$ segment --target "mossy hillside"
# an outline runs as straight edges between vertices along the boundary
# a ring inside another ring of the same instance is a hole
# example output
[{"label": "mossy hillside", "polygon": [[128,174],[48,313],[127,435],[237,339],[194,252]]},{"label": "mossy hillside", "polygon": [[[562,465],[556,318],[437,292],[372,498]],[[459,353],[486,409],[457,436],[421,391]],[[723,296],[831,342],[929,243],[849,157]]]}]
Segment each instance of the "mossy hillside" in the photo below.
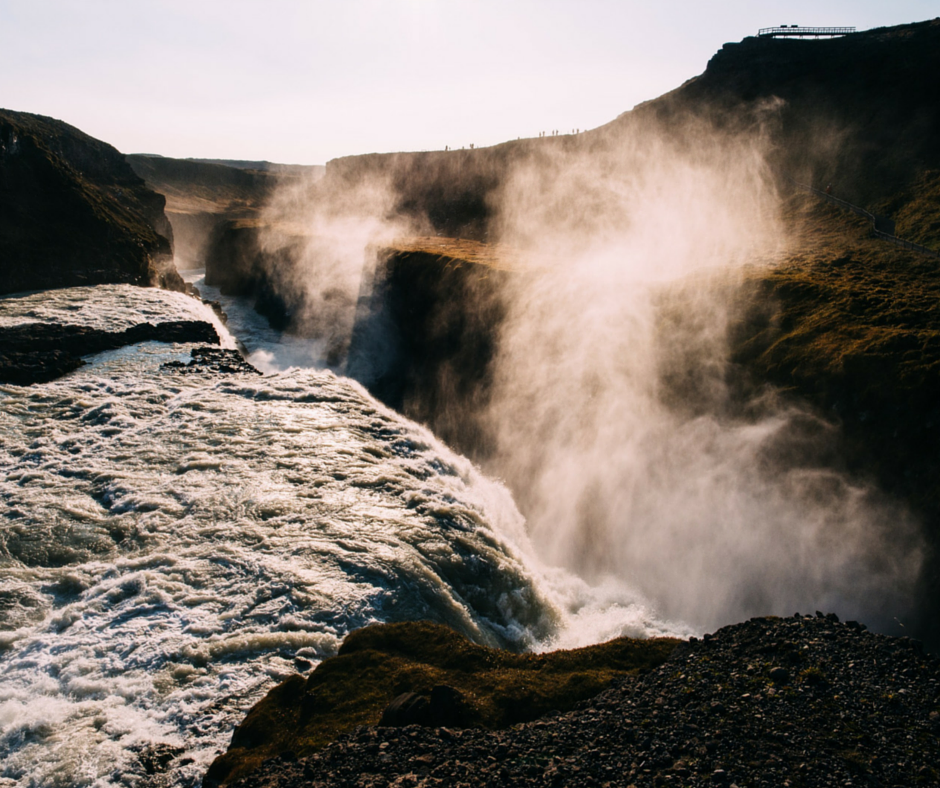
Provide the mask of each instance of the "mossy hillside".
[{"label": "mossy hillside", "polygon": [[580,649],[539,654],[518,654],[476,645],[444,626],[425,622],[374,625],[349,634],[336,657],[324,661],[306,679],[295,675],[271,691],[248,715],[234,733],[230,750],[215,761],[206,776],[206,785],[226,783],[253,770],[266,759],[289,751],[301,757],[322,748],[340,734],[361,725],[377,725],[387,704],[406,691],[428,696],[434,686],[447,685],[462,693],[477,727],[496,729],[537,718],[553,710],[565,711],[606,689],[616,679],[661,665],[680,641],[668,638],[637,640],[624,638]]},{"label": "mossy hillside", "polygon": [[785,204],[785,216],[791,228],[792,245],[776,266],[751,270],[742,292],[740,318],[732,334],[732,356],[755,386],[769,383],[816,408],[824,417],[841,425],[840,459],[857,477],[874,481],[883,491],[909,505],[921,520],[929,548],[921,580],[919,621],[907,623],[933,648],[939,647],[937,623],[940,618],[940,460],[937,450],[940,431],[940,260],[900,248],[873,235],[867,221],[808,195],[792,195]]},{"label": "mossy hillside", "polygon": [[907,187],[891,197],[876,204],[871,209],[876,213],[894,219],[896,235],[924,246],[940,251],[940,170],[927,170]]},{"label": "mossy hillside", "polygon": [[[926,387],[936,383],[940,359],[940,262],[873,237],[867,221],[808,196],[794,195],[785,207],[793,230],[793,244],[780,265],[757,275],[762,285],[764,304],[777,309],[773,322],[741,344],[736,352],[750,359],[762,376],[820,398],[831,406],[842,398],[852,402],[917,398],[930,394]],[[887,375],[874,375],[878,369]]]}]

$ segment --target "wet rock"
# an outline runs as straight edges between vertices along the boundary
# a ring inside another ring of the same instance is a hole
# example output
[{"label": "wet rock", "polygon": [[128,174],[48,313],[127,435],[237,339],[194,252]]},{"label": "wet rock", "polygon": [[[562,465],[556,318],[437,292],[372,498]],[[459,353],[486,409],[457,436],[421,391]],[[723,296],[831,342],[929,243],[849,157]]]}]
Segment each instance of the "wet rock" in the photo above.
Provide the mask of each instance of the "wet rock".
[{"label": "wet rock", "polygon": [[167,771],[171,763],[183,752],[185,748],[164,743],[156,743],[145,746],[138,751],[138,757],[148,775],[160,774]]},{"label": "wet rock", "polygon": [[186,374],[199,373],[232,374],[244,373],[260,375],[262,373],[246,361],[237,350],[221,349],[209,347],[196,347],[191,350],[191,360],[187,363],[179,361],[168,362],[160,366],[162,370]]},{"label": "wet rock", "polygon": [[215,328],[209,323],[202,321],[168,321],[159,324],[141,323],[119,332],[111,332],[88,327],[65,324],[35,323],[0,327],[0,383],[19,385],[49,382],[83,365],[82,357],[146,341],[219,344],[220,340]]}]

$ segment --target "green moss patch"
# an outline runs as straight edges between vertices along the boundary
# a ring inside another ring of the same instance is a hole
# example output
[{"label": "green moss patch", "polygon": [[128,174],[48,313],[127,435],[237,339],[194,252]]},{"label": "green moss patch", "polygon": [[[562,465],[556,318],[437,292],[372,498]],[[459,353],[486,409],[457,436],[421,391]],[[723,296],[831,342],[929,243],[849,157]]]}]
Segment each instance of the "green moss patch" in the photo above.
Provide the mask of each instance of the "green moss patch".
[{"label": "green moss patch", "polygon": [[295,675],[275,688],[255,706],[234,733],[230,749],[211,765],[204,785],[225,784],[250,772],[268,758],[291,752],[300,757],[318,751],[341,734],[358,726],[378,724],[388,703],[407,691],[428,697],[434,687],[443,685],[456,689],[463,697],[475,727],[495,729],[535,719],[552,711],[565,711],[608,688],[614,680],[662,664],[680,641],[666,637],[640,641],[623,637],[600,645],[543,654],[518,654],[477,645],[446,627],[427,622],[373,625],[348,635],[337,656],[324,661],[306,679]]}]

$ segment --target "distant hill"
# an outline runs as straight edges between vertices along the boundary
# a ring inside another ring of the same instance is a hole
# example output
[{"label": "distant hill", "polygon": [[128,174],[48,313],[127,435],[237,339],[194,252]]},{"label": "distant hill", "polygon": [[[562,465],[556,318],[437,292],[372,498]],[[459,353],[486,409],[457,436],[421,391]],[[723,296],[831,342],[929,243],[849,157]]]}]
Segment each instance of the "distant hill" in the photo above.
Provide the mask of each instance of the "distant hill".
[{"label": "distant hill", "polygon": [[199,163],[217,164],[239,169],[254,170],[285,175],[317,177],[323,177],[326,169],[325,165],[302,165],[275,163],[264,160],[260,161],[216,159],[189,158],[184,161],[191,161]]},{"label": "distant hill", "polygon": [[[213,237],[226,222],[257,220],[261,209],[278,183],[284,178],[301,177],[297,174],[276,172],[270,169],[241,167],[219,162],[188,159],[177,159],[150,154],[129,154],[126,158],[131,167],[154,190],[165,196],[167,217],[172,225],[175,238],[176,266],[182,269],[201,266]],[[262,162],[240,162],[236,164],[267,164]]]},{"label": "distant hill", "polygon": [[252,224],[260,220],[261,210],[275,188],[280,184],[294,180],[314,183],[325,175],[325,165],[296,165],[257,161],[210,159],[176,159],[153,154],[130,154],[125,157],[133,169],[153,189],[166,197],[166,212],[175,236],[177,268],[201,267],[217,237],[231,223]]},{"label": "distant hill", "polygon": [[552,153],[591,154],[613,149],[634,134],[658,133],[682,139],[692,122],[711,124],[716,130],[736,134],[760,129],[774,148],[772,163],[781,177],[791,177],[820,185],[835,184],[840,196],[897,220],[899,229],[921,243],[940,245],[940,145],[940,94],[931,88],[931,75],[940,73],[940,20],[872,30],[824,41],[751,37],[724,46],[709,62],[704,73],[663,96],[640,105],[604,126],[581,134],[519,140],[472,150],[379,154],[344,157],[327,162],[326,182],[354,181],[376,175],[390,179],[397,190],[399,208],[406,213],[427,216],[439,233],[486,240],[494,217],[492,198],[512,165]]},{"label": "distant hill", "polygon": [[33,114],[0,109],[0,293],[102,283],[181,284],[172,268],[171,228],[164,213],[164,198],[147,187],[116,149],[59,120]]},{"label": "distant hill", "polygon": [[154,189],[166,197],[168,214],[203,212],[219,213],[252,212],[265,201],[278,181],[278,176],[267,171],[238,168],[223,164],[145,154],[130,154],[125,157],[133,170]]}]

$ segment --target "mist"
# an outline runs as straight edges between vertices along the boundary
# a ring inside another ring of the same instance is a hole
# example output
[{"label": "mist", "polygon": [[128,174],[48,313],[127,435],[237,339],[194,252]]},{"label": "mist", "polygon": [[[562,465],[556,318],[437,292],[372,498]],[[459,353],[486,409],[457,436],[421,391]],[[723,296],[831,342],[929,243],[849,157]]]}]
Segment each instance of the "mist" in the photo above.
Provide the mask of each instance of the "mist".
[{"label": "mist", "polygon": [[901,505],[838,470],[838,427],[767,387],[751,387],[729,360],[730,340],[747,270],[781,260],[787,246],[762,134],[722,135],[700,126],[666,130],[649,123],[617,145],[590,152],[553,151],[515,168],[498,197],[499,241],[518,247],[532,273],[518,279],[507,297],[508,316],[501,330],[493,393],[487,415],[497,447],[486,469],[507,482],[527,518],[530,536],[545,561],[572,570],[591,584],[616,583],[644,597],[662,617],[681,620],[700,630],[758,615],[827,610],[889,630],[909,613],[922,550],[917,524]]},{"label": "mist", "polygon": [[[825,610],[892,632],[911,612],[924,549],[918,523],[905,507],[840,467],[838,425],[789,396],[754,382],[731,359],[731,338],[740,327],[749,276],[784,259],[788,242],[762,121],[719,132],[706,121],[664,121],[637,112],[637,120],[613,134],[550,140],[499,160],[508,162],[498,188],[488,194],[488,238],[511,250],[517,270],[504,287],[505,318],[500,324],[485,404],[469,415],[490,437],[488,449],[475,457],[486,473],[508,485],[527,520],[528,535],[540,562],[571,573],[596,591],[571,596],[568,629],[589,618],[609,637],[632,632],[629,621],[617,628],[617,611],[638,610],[701,632],[751,616]],[[390,180],[364,166],[352,176],[282,189],[268,207],[263,242],[277,267],[277,285],[294,307],[293,330],[304,337],[309,358],[342,372],[364,280],[375,265],[376,248],[401,236],[430,233],[431,222],[397,212],[402,200]],[[271,371],[297,362],[296,356],[264,360]],[[755,113],[774,123],[772,102]],[[577,644],[585,639],[570,631],[558,641]]]},{"label": "mist", "polygon": [[267,373],[293,366],[318,366],[341,370],[349,346],[363,275],[371,270],[379,247],[397,237],[418,232],[415,220],[395,214],[396,193],[385,177],[372,177],[364,180],[327,182],[317,178],[298,179],[279,188],[265,207],[260,228],[260,247],[268,266],[268,274],[274,291],[284,302],[290,314],[289,332],[300,341],[286,342],[273,355],[268,351],[263,358],[251,358]]}]

